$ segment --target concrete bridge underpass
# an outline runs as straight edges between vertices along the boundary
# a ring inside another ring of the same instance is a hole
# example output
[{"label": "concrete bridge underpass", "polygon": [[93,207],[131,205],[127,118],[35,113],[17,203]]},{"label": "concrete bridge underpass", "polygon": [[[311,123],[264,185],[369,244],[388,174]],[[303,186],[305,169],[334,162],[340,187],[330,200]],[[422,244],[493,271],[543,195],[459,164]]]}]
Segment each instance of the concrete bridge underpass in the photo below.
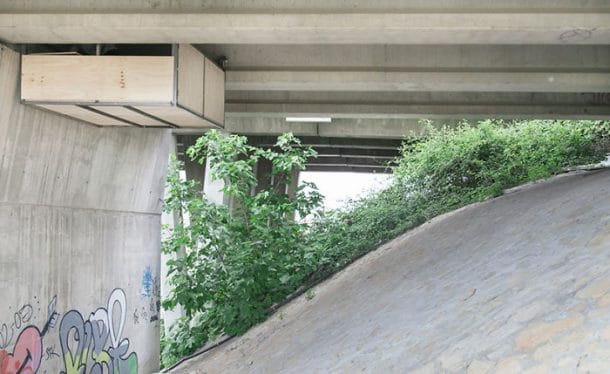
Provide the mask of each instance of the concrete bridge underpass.
[{"label": "concrete bridge underpass", "polygon": [[[112,361],[112,370],[149,373],[158,369],[161,207],[168,155],[183,152],[184,147],[210,128],[251,136],[252,144],[267,145],[273,136],[290,130],[319,151],[320,157],[309,165],[310,170],[385,172],[385,162],[396,154],[400,138],[421,133],[420,117],[451,125],[462,119],[501,118],[610,119],[610,2],[602,0],[479,1],[380,0],[201,1],[193,0],[71,0],[0,0],[0,300],[0,365],[2,374],[25,365],[31,372],[92,371],[101,363],[77,352],[123,352]],[[212,200],[226,202],[202,169],[187,164],[187,174],[202,181]],[[75,330],[85,336],[95,324],[108,327],[110,335],[74,341]],[[286,117],[316,117],[312,122],[289,122]]]}]

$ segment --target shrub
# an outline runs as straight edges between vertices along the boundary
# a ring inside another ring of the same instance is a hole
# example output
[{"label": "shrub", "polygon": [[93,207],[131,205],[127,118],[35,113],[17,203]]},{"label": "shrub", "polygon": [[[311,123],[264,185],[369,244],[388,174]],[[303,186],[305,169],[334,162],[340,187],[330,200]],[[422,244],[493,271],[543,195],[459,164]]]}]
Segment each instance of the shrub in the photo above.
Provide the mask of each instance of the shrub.
[{"label": "shrub", "polygon": [[[164,209],[169,212],[180,212],[190,220],[189,225],[179,221],[162,245],[163,252],[177,255],[167,263],[170,286],[174,287],[168,298],[163,301],[163,308],[170,309],[180,305],[186,315],[172,327],[169,335],[164,337],[162,358],[164,366],[191,352],[222,333],[231,335],[240,334],[266,317],[266,310],[294,290],[317,266],[314,256],[302,240],[306,226],[287,218],[296,211],[305,216],[320,205],[321,197],[313,185],[301,185],[293,196],[288,196],[277,185],[290,185],[291,172],[294,168],[302,170],[307,159],[315,154],[311,149],[299,147],[299,141],[290,134],[279,137],[276,145],[278,152],[249,146],[245,137],[233,135],[224,137],[213,131],[200,138],[188,152],[191,158],[203,163],[209,158],[212,179],[224,181],[223,193],[234,199],[234,212],[228,206],[211,203],[201,194],[201,187],[192,181],[181,181],[178,172],[182,165],[175,161],[169,171],[167,197]],[[261,158],[272,162],[272,174],[275,184],[254,194],[257,183],[254,167]]]},{"label": "shrub", "polygon": [[402,150],[402,156],[395,172],[400,184],[408,191],[419,196],[426,204],[430,204],[439,212],[472,202],[499,195],[504,189],[529,181],[545,178],[567,167],[597,162],[605,158],[603,132],[596,127],[600,123],[588,121],[556,121],[534,120],[507,124],[501,121],[486,120],[473,127],[465,124],[455,129],[429,129],[429,137],[425,140]]},{"label": "shrub", "polygon": [[316,249],[321,264],[314,278],[320,279],[398,235],[438,215],[470,203],[499,195],[505,189],[525,182],[547,177],[567,167],[598,162],[605,158],[610,134],[610,122],[580,121],[527,121],[512,123],[488,120],[471,127],[466,123],[456,128],[436,129],[430,126],[427,135],[419,140],[409,139],[404,144],[394,174],[394,183],[387,189],[347,204],[344,208],[326,213],[313,223],[308,236],[308,245]]},{"label": "shrub", "polygon": [[298,289],[303,290],[383,243],[437,215],[473,202],[499,195],[505,189],[525,182],[547,177],[568,167],[598,162],[604,159],[609,146],[610,122],[594,121],[526,121],[511,123],[488,120],[473,126],[463,125],[453,129],[429,129],[427,136],[418,140],[408,139],[401,150],[393,184],[385,190],[351,202],[343,208],[317,215],[310,227],[284,218],[296,210],[303,216],[319,207],[321,197],[314,186],[301,186],[293,199],[272,188],[252,195],[256,180],[252,170],[258,160],[264,158],[273,161],[273,174],[287,179],[291,168],[303,169],[307,158],[315,155],[312,150],[298,148],[299,142],[289,134],[278,138],[277,152],[249,147],[243,137],[221,137],[213,132],[200,139],[188,154],[202,162],[206,154],[209,159],[214,179],[225,179],[225,193],[237,199],[238,211],[231,213],[227,207],[208,203],[194,188],[194,182],[181,182],[177,175],[180,165],[174,163],[168,178],[169,195],[165,205],[167,211],[182,211],[191,219],[191,225],[178,224],[163,245],[164,252],[186,254],[168,263],[174,291],[164,303],[165,309],[181,305],[187,313],[163,340],[163,360],[166,365],[193,351],[218,334],[239,334],[266,318],[267,309]]}]

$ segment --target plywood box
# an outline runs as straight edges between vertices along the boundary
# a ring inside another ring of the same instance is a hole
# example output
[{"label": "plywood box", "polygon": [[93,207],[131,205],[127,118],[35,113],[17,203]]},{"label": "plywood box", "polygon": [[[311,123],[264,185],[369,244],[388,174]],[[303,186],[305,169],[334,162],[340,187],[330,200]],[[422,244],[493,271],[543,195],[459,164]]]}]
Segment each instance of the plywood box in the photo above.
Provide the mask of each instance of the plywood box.
[{"label": "plywood box", "polygon": [[22,55],[21,98],[24,103],[34,105],[101,126],[175,127],[200,128],[224,126],[224,71],[190,45],[180,45],[175,48],[172,56],[93,56],[71,55]]}]

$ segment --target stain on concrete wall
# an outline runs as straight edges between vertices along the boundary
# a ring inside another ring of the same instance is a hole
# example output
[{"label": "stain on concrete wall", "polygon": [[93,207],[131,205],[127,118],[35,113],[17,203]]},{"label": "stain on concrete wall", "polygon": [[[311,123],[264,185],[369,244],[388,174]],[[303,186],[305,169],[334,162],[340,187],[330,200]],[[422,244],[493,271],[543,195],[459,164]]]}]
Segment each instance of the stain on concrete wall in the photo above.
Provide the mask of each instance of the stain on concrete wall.
[{"label": "stain on concrete wall", "polygon": [[19,54],[0,44],[0,373],[149,373],[158,370],[159,346],[159,297],[160,217],[170,132],[164,129],[99,128],[20,104],[19,98]]}]

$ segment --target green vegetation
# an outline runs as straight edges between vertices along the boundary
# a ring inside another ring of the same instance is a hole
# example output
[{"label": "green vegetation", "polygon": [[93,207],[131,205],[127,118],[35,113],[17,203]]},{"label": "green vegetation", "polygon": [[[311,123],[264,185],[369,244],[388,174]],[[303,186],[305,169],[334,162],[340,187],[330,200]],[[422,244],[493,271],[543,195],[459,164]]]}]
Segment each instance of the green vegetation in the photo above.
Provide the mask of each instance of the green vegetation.
[{"label": "green vegetation", "polygon": [[[205,343],[221,334],[235,335],[243,333],[250,327],[266,318],[267,309],[296,289],[317,267],[317,261],[312,251],[302,239],[307,229],[306,225],[287,218],[296,212],[307,214],[319,206],[322,198],[313,185],[300,185],[293,197],[281,192],[280,186],[290,184],[293,169],[302,170],[308,158],[316,155],[310,148],[299,148],[299,141],[290,134],[279,137],[276,146],[279,151],[265,150],[246,145],[247,138],[233,135],[225,137],[213,131],[202,137],[188,151],[189,157],[202,163],[208,158],[211,164],[212,179],[224,181],[223,193],[232,199],[233,212],[226,205],[217,205],[206,200],[195,182],[179,180],[180,163],[174,161],[169,173],[165,211],[181,213],[182,217],[188,217],[189,223],[180,222],[170,232],[162,247],[163,252],[176,255],[167,264],[173,291],[163,303],[163,308],[172,309],[179,304],[185,315],[163,339],[162,364],[167,365],[201,347]],[[273,182],[268,188],[258,191],[254,167],[260,159],[270,160],[272,166],[271,175]]]},{"label": "green vegetation", "polygon": [[430,126],[427,136],[419,141],[405,143],[397,166],[394,171],[394,182],[388,189],[353,202],[340,210],[328,212],[314,223],[308,236],[309,244],[319,254],[320,264],[315,279],[322,279],[332,272],[400,234],[438,215],[478,201],[500,195],[503,190],[523,183],[549,177],[565,168],[599,162],[604,159],[610,143],[610,122],[578,121],[524,121],[510,124],[489,120],[472,127],[466,124],[454,129],[436,129]]},{"label": "green vegetation", "polygon": [[[227,207],[210,204],[196,191],[193,182],[180,181],[177,172],[180,165],[174,165],[168,178],[169,195],[165,210],[187,213],[191,225],[177,225],[163,246],[165,252],[181,255],[168,263],[175,291],[164,303],[165,309],[181,305],[186,315],[163,340],[162,364],[167,365],[199,348],[219,334],[239,334],[266,318],[267,311],[296,290],[303,290],[383,243],[437,215],[477,201],[500,195],[504,189],[526,182],[547,177],[568,167],[598,162],[605,158],[609,143],[610,123],[586,121],[526,121],[508,124],[498,121],[484,121],[473,127],[464,125],[455,129],[430,129],[428,135],[418,141],[405,143],[395,171],[394,183],[386,190],[352,202],[342,209],[317,215],[310,227],[285,218],[296,210],[303,216],[318,209],[321,198],[314,186],[302,186],[292,198],[272,188],[252,194],[257,184],[252,169],[259,157],[273,161],[273,173],[288,183],[291,169],[303,169],[307,158],[315,155],[312,150],[299,147],[298,140],[288,134],[278,138],[277,152],[249,147],[242,136],[221,137],[213,132],[201,138],[188,154],[201,161],[207,153],[215,177],[225,179],[225,193],[238,201],[238,209],[231,214]],[[309,300],[315,296],[311,290],[305,295]]]}]

